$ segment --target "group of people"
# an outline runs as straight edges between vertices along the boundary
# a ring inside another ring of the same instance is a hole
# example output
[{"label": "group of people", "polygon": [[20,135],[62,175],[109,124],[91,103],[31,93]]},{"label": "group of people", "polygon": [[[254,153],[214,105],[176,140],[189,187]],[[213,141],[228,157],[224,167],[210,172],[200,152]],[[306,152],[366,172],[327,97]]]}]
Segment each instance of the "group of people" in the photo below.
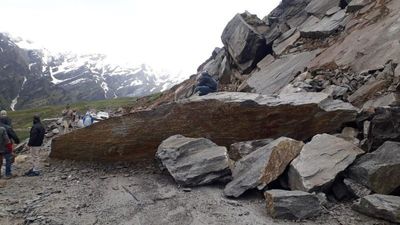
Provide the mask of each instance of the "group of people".
[{"label": "group of people", "polygon": [[91,111],[87,111],[85,115],[81,117],[78,113],[76,109],[71,109],[70,105],[68,104],[62,112],[62,115],[64,134],[69,133],[71,128],[76,127],[80,128],[89,126],[93,124],[94,122],[94,118]]},{"label": "group of people", "polygon": [[[0,178],[1,176],[1,171],[4,157],[6,162],[5,167],[5,179],[13,178],[12,169],[12,165],[14,161],[14,144],[19,144],[20,141],[17,135],[14,131],[12,127],[12,123],[11,119],[7,116],[7,112],[3,109],[0,113]],[[40,120],[39,116],[35,115],[33,118],[33,123],[32,127],[30,131],[30,137],[27,146],[29,149],[31,157],[32,168],[24,174],[27,176],[40,176],[40,155],[39,155],[41,147],[42,146],[45,134],[45,130]]]}]

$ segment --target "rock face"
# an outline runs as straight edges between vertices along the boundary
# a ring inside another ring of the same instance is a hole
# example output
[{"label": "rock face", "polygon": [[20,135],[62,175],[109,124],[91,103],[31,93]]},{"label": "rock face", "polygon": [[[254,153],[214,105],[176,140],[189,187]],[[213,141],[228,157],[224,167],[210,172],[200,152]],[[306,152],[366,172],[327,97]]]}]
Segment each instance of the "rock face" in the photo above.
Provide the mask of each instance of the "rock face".
[{"label": "rock face", "polygon": [[175,135],[163,141],[159,147],[156,154],[156,158],[161,162],[162,166],[166,168],[173,177],[177,183],[186,186],[194,186],[208,184],[225,178],[231,174],[229,167],[227,151],[225,147],[218,146],[214,143],[207,139],[201,138],[188,138],[181,135]]},{"label": "rock face", "polygon": [[376,194],[370,195],[361,199],[359,203],[354,205],[354,209],[364,214],[374,217],[380,218],[396,223],[400,223],[400,197]]},{"label": "rock face", "polygon": [[[259,61],[269,53],[265,40],[264,36],[246,21],[247,18],[252,16],[247,13],[237,14],[228,24],[224,30],[221,39],[233,60],[240,70],[245,73],[251,71],[255,65]],[[260,24],[266,26],[263,21],[256,21]]]},{"label": "rock face", "polygon": [[278,178],[283,173],[287,166],[299,153],[304,144],[302,142],[287,138],[280,138],[265,146],[260,148],[236,162],[235,166],[232,172],[233,180],[227,184],[224,190],[224,194],[227,196],[232,196],[237,197],[244,193],[247,190],[255,188],[262,189],[271,182]]},{"label": "rock face", "polygon": [[398,179],[400,176],[400,142],[392,142],[388,141],[383,144],[379,149],[372,153],[368,153],[355,162],[355,164],[350,167],[350,177],[353,179],[366,186],[375,192],[381,194],[389,194],[396,190],[400,185],[400,179]]},{"label": "rock face", "polygon": [[299,140],[307,139],[320,132],[332,132],[340,128],[341,124],[355,120],[357,110],[349,104],[329,99],[328,95],[320,93],[305,93],[273,97],[256,94],[244,93],[219,92],[200,97],[196,96],[187,100],[162,105],[151,110],[139,111],[123,116],[109,119],[86,128],[69,133],[52,141],[52,149],[50,157],[65,159],[84,160],[117,161],[132,161],[144,158],[153,158],[158,145],[167,138],[173,135],[180,134],[191,137],[205,137],[222,146],[228,146],[235,142],[255,139],[276,138],[287,136]]},{"label": "rock face", "polygon": [[311,141],[304,146],[299,156],[290,164],[289,173],[289,185],[292,190],[299,190],[311,192],[314,191],[326,190],[332,183],[338,174],[346,169],[355,160],[357,156],[363,153],[363,151],[353,144],[342,139],[326,134],[314,136]]},{"label": "rock face", "polygon": [[306,192],[298,191],[271,190],[270,190],[265,192],[265,196],[267,203],[267,210],[270,216],[274,218],[282,219],[295,220],[299,220],[317,216],[322,213],[322,208],[319,200],[317,196]]},{"label": "rock face", "polygon": [[259,148],[264,146],[272,142],[274,140],[272,139],[262,139],[260,140],[256,140],[241,142],[233,143],[230,147],[229,151],[228,152],[229,158],[235,161],[237,161],[247,155],[253,152]]},{"label": "rock face", "polygon": [[381,146],[384,142],[389,141],[400,141],[400,107],[394,107],[390,108],[378,108],[374,116],[371,121],[369,128],[368,137],[368,151],[372,151],[376,149]]}]

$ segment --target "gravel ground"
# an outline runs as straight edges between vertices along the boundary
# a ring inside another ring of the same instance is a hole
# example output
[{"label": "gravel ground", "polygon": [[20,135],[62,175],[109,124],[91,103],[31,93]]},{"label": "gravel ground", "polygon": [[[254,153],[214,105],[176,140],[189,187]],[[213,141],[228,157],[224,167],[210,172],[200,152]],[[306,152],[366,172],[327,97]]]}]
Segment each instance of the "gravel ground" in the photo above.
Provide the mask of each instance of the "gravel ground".
[{"label": "gravel ground", "polygon": [[132,165],[118,164],[100,164],[50,160],[47,157],[49,150],[43,150],[43,168],[42,175],[38,177],[25,177],[21,175],[30,168],[29,157],[24,159],[25,155],[20,156],[14,166],[15,172],[18,176],[9,180],[1,180],[0,185],[4,186],[0,191],[0,225],[37,224],[48,224],[55,225],[59,224],[78,225],[110,224],[137,225],[143,224],[147,225],[158,224],[178,225],[217,224],[243,224],[286,225],[297,224],[312,225],[316,224],[341,225],[361,224],[366,225],[381,225],[390,223],[370,218],[359,214],[351,210],[349,204],[339,204],[328,210],[321,216],[312,220],[300,221],[290,221],[274,220],[267,215],[263,198],[259,192],[251,192],[239,199],[228,199],[222,195],[223,185],[214,185],[188,189],[178,187],[171,177],[167,174],[159,171],[153,162],[143,162]]}]

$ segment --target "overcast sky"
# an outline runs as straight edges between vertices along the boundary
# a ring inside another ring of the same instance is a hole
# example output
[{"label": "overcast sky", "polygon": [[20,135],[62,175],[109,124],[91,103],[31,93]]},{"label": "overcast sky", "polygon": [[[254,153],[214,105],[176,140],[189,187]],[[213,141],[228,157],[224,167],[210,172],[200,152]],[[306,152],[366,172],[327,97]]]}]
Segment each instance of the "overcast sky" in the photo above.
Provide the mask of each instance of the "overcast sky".
[{"label": "overcast sky", "polygon": [[70,51],[80,53],[105,53],[115,62],[137,64],[145,63],[155,68],[181,74],[186,76],[195,72],[198,65],[208,58],[214,48],[222,46],[220,37],[224,27],[235,14],[247,10],[262,18],[278,5],[281,0],[204,0],[200,1],[186,0],[1,0],[0,17],[0,32],[5,32],[31,40],[53,51]]}]

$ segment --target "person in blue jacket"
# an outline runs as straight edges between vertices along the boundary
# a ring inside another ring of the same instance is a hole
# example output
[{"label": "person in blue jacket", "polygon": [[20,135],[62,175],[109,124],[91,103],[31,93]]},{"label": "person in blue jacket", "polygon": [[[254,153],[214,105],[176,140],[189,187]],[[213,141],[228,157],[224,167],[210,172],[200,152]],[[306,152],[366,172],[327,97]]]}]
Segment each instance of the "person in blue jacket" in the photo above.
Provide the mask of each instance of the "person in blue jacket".
[{"label": "person in blue jacket", "polygon": [[199,96],[207,95],[208,94],[214,92],[218,91],[217,90],[218,85],[215,79],[206,71],[205,71],[201,73],[197,79],[197,83],[195,89],[195,93],[199,93]]}]

